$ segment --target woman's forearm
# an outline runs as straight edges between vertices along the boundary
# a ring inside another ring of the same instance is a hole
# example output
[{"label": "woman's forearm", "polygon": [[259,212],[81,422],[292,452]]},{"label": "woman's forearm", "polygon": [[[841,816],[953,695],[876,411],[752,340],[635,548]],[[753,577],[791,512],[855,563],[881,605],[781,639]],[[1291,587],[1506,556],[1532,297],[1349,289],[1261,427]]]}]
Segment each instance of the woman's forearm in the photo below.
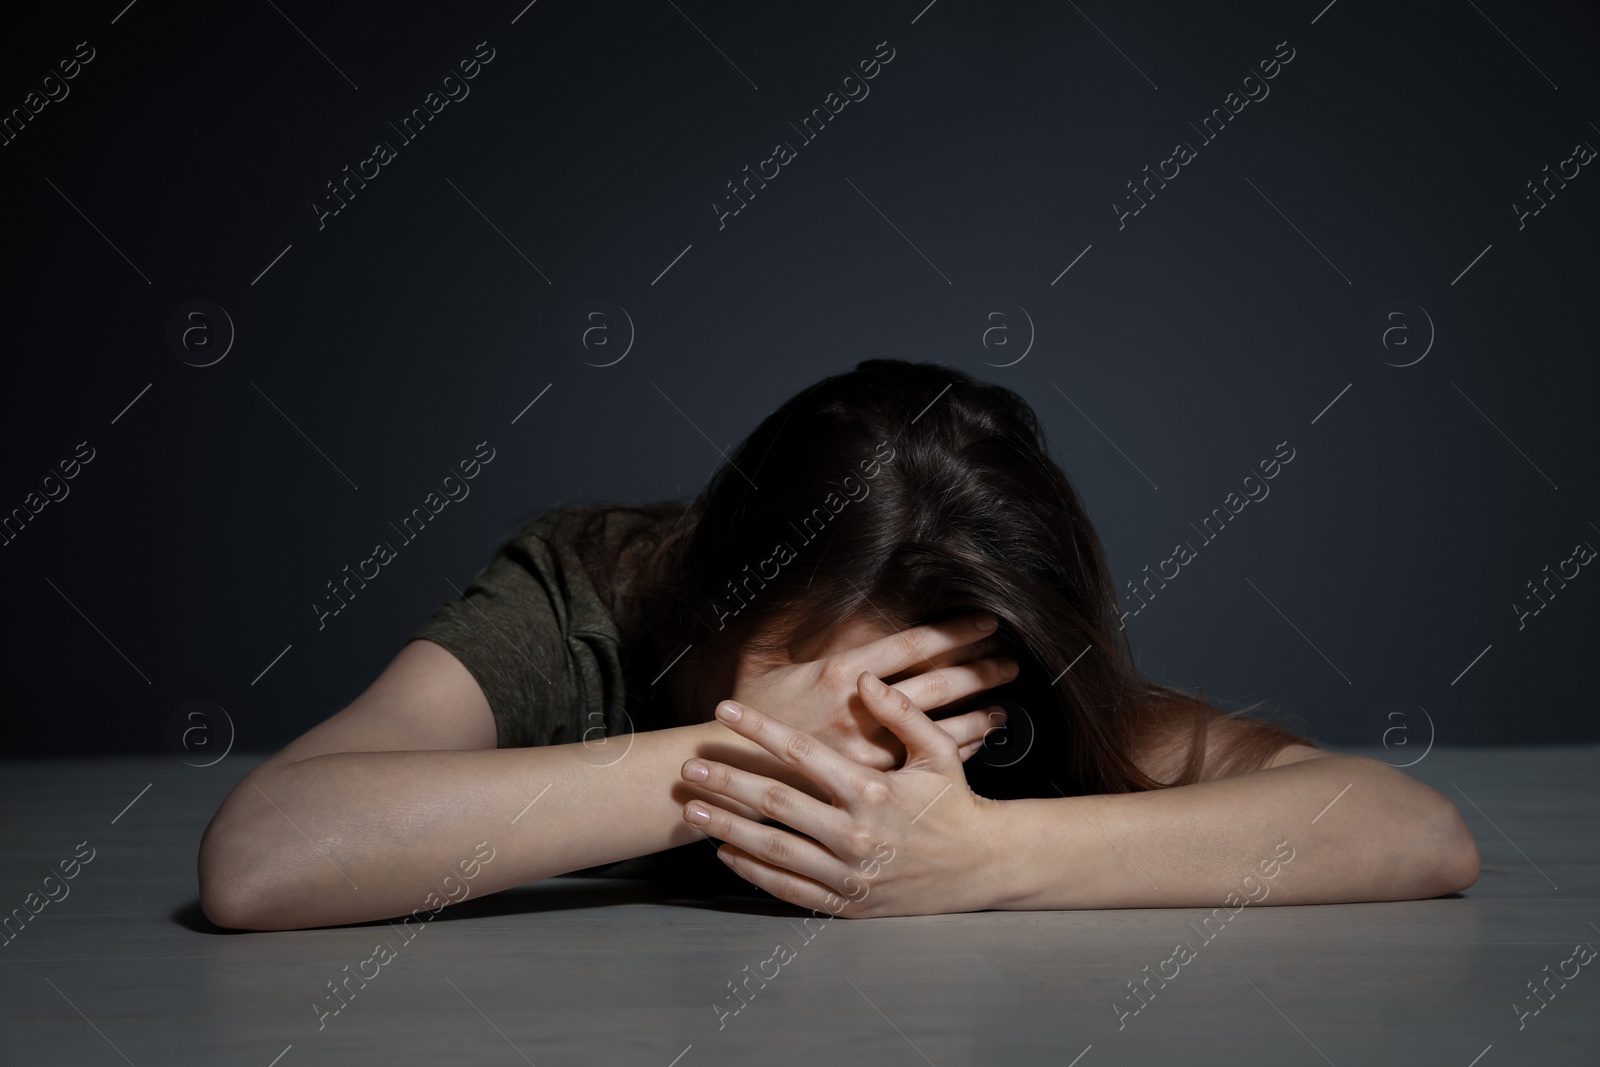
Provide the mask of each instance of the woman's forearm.
[{"label": "woman's forearm", "polygon": [[1362,757],[1328,756],[1197,784],[1139,793],[1001,802],[998,809],[1003,859],[993,881],[994,908],[1049,909],[1216,906],[1226,903],[1304,904],[1427,898],[1464,889],[1477,879],[1480,857],[1473,837],[1449,798],[1386,764]]},{"label": "woman's forearm", "polygon": [[740,761],[773,775],[775,761],[715,722],[609,738],[602,744],[475,750],[336,752],[290,762],[263,764],[240,782],[208,827],[200,851],[201,896],[206,912],[224,926],[260,930],[300,928],[390,918],[570,871],[660,851],[702,838],[681,816],[682,803],[703,793],[681,780],[680,767],[691,756]]}]

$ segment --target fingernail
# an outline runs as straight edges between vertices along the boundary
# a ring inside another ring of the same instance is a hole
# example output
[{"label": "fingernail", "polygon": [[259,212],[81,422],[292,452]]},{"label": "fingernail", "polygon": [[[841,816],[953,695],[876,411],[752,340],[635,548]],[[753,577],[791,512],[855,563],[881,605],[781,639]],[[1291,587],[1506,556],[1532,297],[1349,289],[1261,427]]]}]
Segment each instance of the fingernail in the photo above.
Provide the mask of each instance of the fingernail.
[{"label": "fingernail", "polygon": [[738,706],[730,702],[719,704],[716,710],[717,717],[726,722],[737,722],[741,718],[742,713]]},{"label": "fingernail", "polygon": [[691,760],[684,765],[683,774],[686,779],[694,781],[705,781],[709,774],[709,768],[704,764],[698,761]]},{"label": "fingernail", "polygon": [[703,824],[709,822],[710,818],[710,813],[704,806],[696,802],[689,803],[687,811],[687,817],[691,822]]},{"label": "fingernail", "polygon": [[998,628],[998,619],[992,615],[985,615],[980,617],[977,623],[978,632],[983,633],[988,633]]},{"label": "fingernail", "polygon": [[716,852],[717,857],[725,864],[731,867],[732,865],[732,861],[729,855],[722,849],[718,849]]},{"label": "fingernail", "polygon": [[868,679],[867,688],[876,695],[880,695],[890,688],[883,680],[869,672],[864,672]]}]

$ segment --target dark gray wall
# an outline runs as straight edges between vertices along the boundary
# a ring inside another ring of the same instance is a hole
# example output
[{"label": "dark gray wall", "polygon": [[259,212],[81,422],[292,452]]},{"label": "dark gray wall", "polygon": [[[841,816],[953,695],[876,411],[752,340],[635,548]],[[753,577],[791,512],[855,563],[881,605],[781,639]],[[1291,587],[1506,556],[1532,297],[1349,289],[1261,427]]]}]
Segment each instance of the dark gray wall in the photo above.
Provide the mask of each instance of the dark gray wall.
[{"label": "dark gray wall", "polygon": [[[1582,566],[1537,616],[1526,584],[1599,539],[1592,323],[1600,178],[1572,159],[1577,144],[1599,145],[1592,6],[1542,3],[1124,5],[631,3],[431,5],[183,5],[114,1],[14,19],[0,47],[0,107],[23,107],[35,87],[56,94],[3,145],[6,391],[0,509],[17,508],[82,441],[95,457],[0,550],[8,750],[41,753],[162,750],[189,700],[226,708],[241,748],[277,747],[352,698],[522,518],[562,502],[687,497],[770,408],[807,383],[875,355],[943,361],[1018,390],[1035,405],[1102,534],[1120,582],[1191,544],[1197,554],[1129,623],[1144,668],[1232,705],[1264,699],[1326,742],[1569,742],[1600,737],[1586,668],[1600,620],[1600,576]],[[320,629],[312,603],[485,440],[496,458],[346,609]],[[1195,527],[1283,441],[1295,459],[1208,545]],[[392,128],[482,42],[494,56],[409,144]],[[811,144],[793,128],[883,42],[894,56]],[[782,141],[796,154],[738,216],[717,219],[727,184]],[[326,185],[380,142],[396,153],[338,215],[317,218]],[[1211,142],[1195,129],[1273,55],[1294,55]],[[185,345],[168,342],[173,313],[197,299],[224,309],[236,335],[226,357],[206,368],[228,330],[214,309]],[[1181,141],[1195,153],[1137,215],[1126,183],[1160,167]],[[611,346],[576,344],[573,322],[592,306],[608,309]],[[1578,174],[1519,221],[1546,166]],[[83,40],[94,55],[67,83],[40,81]]]}]

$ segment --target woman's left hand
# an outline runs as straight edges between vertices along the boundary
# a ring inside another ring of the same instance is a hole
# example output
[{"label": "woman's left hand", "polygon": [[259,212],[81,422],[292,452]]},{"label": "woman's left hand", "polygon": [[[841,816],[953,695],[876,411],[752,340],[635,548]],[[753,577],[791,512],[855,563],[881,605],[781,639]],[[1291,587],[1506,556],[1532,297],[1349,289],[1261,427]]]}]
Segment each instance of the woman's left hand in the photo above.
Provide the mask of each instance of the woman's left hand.
[{"label": "woman's left hand", "polygon": [[779,781],[709,760],[691,759],[682,766],[683,779],[748,806],[783,825],[766,825],[698,800],[684,804],[684,819],[725,843],[717,853],[737,874],[774,896],[802,907],[847,917],[963,912],[988,908],[1000,895],[990,881],[1000,865],[1002,802],[977,796],[967,785],[956,741],[905,696],[865,670],[856,681],[864,705],[905,744],[907,759],[900,769],[884,772],[854,762],[807,734],[738,701],[724,701],[716,707],[718,720],[824,788],[834,797],[831,805]]}]

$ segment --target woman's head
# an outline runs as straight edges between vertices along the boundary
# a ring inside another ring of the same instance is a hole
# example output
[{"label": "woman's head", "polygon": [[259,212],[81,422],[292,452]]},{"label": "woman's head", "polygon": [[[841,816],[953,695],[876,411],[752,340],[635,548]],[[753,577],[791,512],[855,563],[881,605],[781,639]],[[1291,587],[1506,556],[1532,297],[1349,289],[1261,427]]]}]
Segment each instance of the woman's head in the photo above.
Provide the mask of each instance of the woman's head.
[{"label": "woman's head", "polygon": [[1209,706],[1142,677],[1135,667],[1102,546],[1073,487],[1053,461],[1032,408],[1015,392],[936,364],[871,359],[804,390],[769,415],[736,449],[692,504],[658,558],[657,601],[648,626],[666,657],[691,647],[670,683],[681,714],[691,722],[705,719],[743,657],[803,660],[847,626],[875,633],[977,612],[992,613],[1023,671],[998,693],[1025,708],[1054,775],[1081,790],[1121,791],[1155,786],[1129,755],[1133,739],[1159,716],[1166,727]]},{"label": "woman's head", "polygon": [[873,359],[800,392],[763,421],[714,476],[695,504],[694,527],[684,548],[684,567],[701,598],[695,605],[708,633],[734,632],[737,642],[761,641],[779,615],[790,615],[794,627],[785,635],[796,648],[855,615],[880,613],[900,624],[984,609],[1009,618],[1004,606],[1025,592],[1012,582],[1042,582],[1100,632],[1115,628],[1116,606],[1097,538],[1069,482],[1049,457],[1034,413],[1016,393],[943,366]]}]

